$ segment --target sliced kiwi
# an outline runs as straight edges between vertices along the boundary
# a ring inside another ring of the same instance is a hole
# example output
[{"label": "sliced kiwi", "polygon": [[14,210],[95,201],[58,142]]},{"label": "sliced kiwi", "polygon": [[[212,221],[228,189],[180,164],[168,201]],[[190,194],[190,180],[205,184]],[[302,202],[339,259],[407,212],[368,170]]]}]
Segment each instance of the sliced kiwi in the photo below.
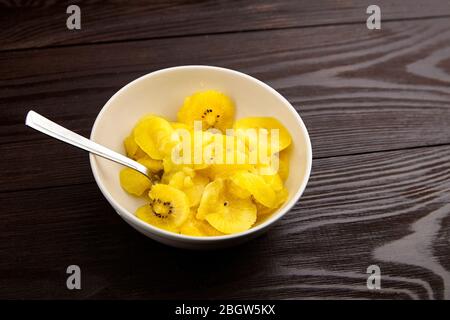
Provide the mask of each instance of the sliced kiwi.
[{"label": "sliced kiwi", "polygon": [[120,171],[119,179],[120,177],[120,183],[123,189],[129,193],[137,196],[141,196],[147,190],[151,188],[152,182],[149,178],[133,169],[129,168],[125,168]]},{"label": "sliced kiwi", "polygon": [[228,234],[244,231],[248,229],[255,223],[257,215],[256,207],[250,198],[245,199],[241,199],[234,197],[226,190],[224,181],[221,179],[217,179],[206,186],[202,196],[196,217],[197,219],[201,220],[205,219],[209,224],[217,230],[223,233]]},{"label": "sliced kiwi", "polygon": [[148,223],[161,228],[172,231],[177,232],[180,226],[185,222],[189,215],[189,201],[185,193],[173,187],[162,184],[156,184],[151,189],[149,193],[150,203],[139,208],[136,213],[137,216]]},{"label": "sliced kiwi", "polygon": [[183,105],[178,113],[178,121],[193,126],[195,121],[201,121],[203,130],[214,128],[224,131],[227,129],[232,127],[234,116],[234,104],[232,100],[223,93],[213,90],[204,91],[196,93],[186,98]]},{"label": "sliced kiwi", "polygon": [[136,160],[146,167],[152,172],[158,172],[162,170],[163,169],[163,165],[162,160],[156,160],[151,158],[147,155],[144,156]]},{"label": "sliced kiwi", "polygon": [[138,123],[134,129],[134,139],[137,145],[148,155],[153,159],[162,160],[166,155],[170,154],[171,150],[179,141],[176,133],[168,121],[163,118],[152,115],[149,115],[142,118]]},{"label": "sliced kiwi", "polygon": [[238,233],[247,230],[255,223],[257,216],[257,212],[256,207],[250,199],[231,199],[224,201],[221,206],[218,206],[214,212],[207,214],[205,218],[207,222],[216,229],[226,234]]},{"label": "sliced kiwi", "polygon": [[216,207],[221,205],[225,202],[224,193],[223,186],[224,188],[224,183],[222,179],[216,179],[205,186],[200,202],[197,212],[196,218],[200,220],[204,220],[207,214],[214,212],[218,208]]},{"label": "sliced kiwi", "polygon": [[[248,117],[237,120],[234,125],[234,128],[239,136],[240,133],[246,135],[247,143],[252,145],[263,150],[267,149],[268,154],[272,154],[278,152],[286,148],[291,144],[292,140],[288,130],[276,119],[272,117]],[[272,130],[277,130],[278,141],[272,141]],[[257,136],[250,135],[248,129],[255,129],[258,134]],[[262,139],[261,133],[267,133],[267,140]],[[248,147],[252,149],[252,146]],[[255,140],[257,138],[260,140]]]},{"label": "sliced kiwi", "polygon": [[186,222],[181,226],[180,231],[181,234],[193,236],[217,236],[224,234],[213,227],[206,221],[202,221],[195,218],[195,212],[191,211],[190,215]]},{"label": "sliced kiwi", "polygon": [[248,191],[254,198],[258,202],[269,208],[273,208],[277,206],[277,198],[275,192],[267,182],[259,175],[245,171],[240,171],[229,178],[235,183],[235,184],[244,189]]}]

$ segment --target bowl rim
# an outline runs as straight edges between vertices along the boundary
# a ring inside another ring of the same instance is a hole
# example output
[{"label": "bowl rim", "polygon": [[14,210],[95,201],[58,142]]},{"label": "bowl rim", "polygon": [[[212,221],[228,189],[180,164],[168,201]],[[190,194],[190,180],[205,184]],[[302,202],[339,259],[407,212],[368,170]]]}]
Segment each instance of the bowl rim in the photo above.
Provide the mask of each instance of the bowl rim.
[{"label": "bowl rim", "polygon": [[[96,117],[89,139],[93,140],[97,128],[104,113],[106,113],[114,99],[136,83],[161,74],[180,70],[195,69],[200,69],[211,70],[228,73],[251,81],[267,90],[278,98],[285,104],[290,112],[297,121],[305,137],[307,158],[306,171],[300,186],[291,199],[282,209],[277,212],[272,213],[271,217],[260,224],[245,231],[239,233],[217,236],[199,237],[170,232],[151,225],[138,218],[119,204],[110,194],[99,177],[97,164],[95,160],[98,157],[90,153],[90,166],[95,180],[104,197],[121,217],[127,222],[134,223],[144,230],[160,237],[195,242],[209,242],[229,240],[249,236],[265,229],[276,223],[280,219],[295,205],[302,195],[309,180],[312,166],[312,148],[309,134],[305,125],[299,114],[287,99],[269,85],[254,77],[239,71],[221,67],[205,65],[181,65],[157,70],[143,75],[130,82],[117,91],[114,95],[109,98]],[[124,214],[128,219],[122,216]]]}]

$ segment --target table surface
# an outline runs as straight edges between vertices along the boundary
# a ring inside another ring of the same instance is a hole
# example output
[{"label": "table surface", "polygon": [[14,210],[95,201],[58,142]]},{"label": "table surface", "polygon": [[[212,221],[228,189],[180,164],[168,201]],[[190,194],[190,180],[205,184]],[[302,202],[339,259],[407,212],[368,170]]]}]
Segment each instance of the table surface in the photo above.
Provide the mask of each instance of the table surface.
[{"label": "table surface", "polygon": [[[95,1],[75,1],[81,8],[81,30],[67,31],[65,1],[11,1],[0,2],[0,205],[2,209],[0,227],[0,298],[129,299],[153,298],[258,299],[342,298],[375,299],[450,299],[450,4],[449,0],[377,1],[382,15],[381,30],[368,30],[366,10],[371,1],[361,0],[287,1],[204,1],[144,2],[116,1],[107,4]],[[195,252],[165,247],[135,232],[111,208],[98,190],[91,173],[86,153],[49,138],[24,126],[25,113],[32,108],[66,127],[88,136],[96,115],[108,99],[122,86],[143,74],[166,67],[189,64],[217,65],[242,71],[266,82],[286,97],[301,115],[310,133],[314,154],[312,175],[304,195],[291,211],[267,234],[238,247],[215,252]],[[82,269],[82,290],[67,290],[66,285],[66,267],[74,263]],[[368,266],[374,264],[381,268],[381,290],[369,290],[366,285]]]}]

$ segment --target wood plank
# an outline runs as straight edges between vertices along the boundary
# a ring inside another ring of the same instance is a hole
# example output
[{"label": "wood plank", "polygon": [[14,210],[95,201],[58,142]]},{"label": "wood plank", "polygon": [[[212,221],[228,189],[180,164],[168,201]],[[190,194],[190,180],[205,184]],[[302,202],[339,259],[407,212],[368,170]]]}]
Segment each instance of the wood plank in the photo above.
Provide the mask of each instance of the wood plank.
[{"label": "wood plank", "polygon": [[[0,180],[9,182],[0,185],[0,191],[14,190],[90,182],[90,171],[85,154],[54,141],[24,126],[25,113],[31,108],[80,133],[88,135],[95,118],[101,107],[113,93],[128,82],[144,73],[173,65],[201,63],[228,67],[246,72],[272,85],[289,99],[302,116],[310,132],[314,154],[316,158],[450,143],[450,91],[448,87],[450,70],[448,45],[450,38],[450,21],[442,19],[433,21],[387,23],[381,33],[368,31],[364,27],[342,26],[224,35],[102,45],[3,53],[0,57],[0,162],[8,165],[0,171]],[[224,44],[233,42],[241,44],[240,51]],[[174,47],[187,48],[183,52],[175,51]],[[271,39],[271,47],[264,46],[267,39]]]},{"label": "wood plank", "polygon": [[[450,146],[443,146],[320,159],[314,161],[311,180],[302,199],[269,233],[244,245],[228,250],[213,252],[194,252],[172,249],[152,241],[134,231],[116,215],[103,198],[94,183],[0,194],[0,206],[4,208],[0,230],[0,271],[2,275],[0,293],[1,298],[190,298],[261,298],[348,298],[437,299],[450,298],[450,270],[448,244],[450,229]],[[83,290],[76,292],[65,289],[65,268],[71,264],[77,264],[82,268]],[[366,268],[373,264],[379,265],[382,273],[381,281],[382,289],[373,291],[366,289]]]},{"label": "wood plank", "polygon": [[[132,5],[127,1],[102,2],[92,1],[76,1],[81,9],[82,24],[81,30],[69,31],[66,27],[66,9],[68,4],[54,1],[24,2],[8,0],[0,2],[0,19],[2,26],[0,41],[0,50],[21,49],[35,47],[54,46],[167,37],[187,35],[220,33],[311,26],[357,22],[365,22],[367,18],[366,8],[373,3],[368,0],[353,0],[343,1],[325,0],[314,2],[304,0],[262,1],[256,0],[239,2],[221,1],[141,1]],[[411,2],[404,2],[392,0],[380,0],[376,3],[381,7],[383,20],[404,19],[450,15],[450,7],[447,0],[423,0]]]}]

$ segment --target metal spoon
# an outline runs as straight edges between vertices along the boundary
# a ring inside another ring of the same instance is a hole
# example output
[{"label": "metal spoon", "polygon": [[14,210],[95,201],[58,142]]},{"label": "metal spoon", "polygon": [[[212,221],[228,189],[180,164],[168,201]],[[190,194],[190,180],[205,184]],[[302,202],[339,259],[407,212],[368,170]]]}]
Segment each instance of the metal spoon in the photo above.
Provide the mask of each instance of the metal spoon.
[{"label": "metal spoon", "polygon": [[123,155],[109,149],[84,137],[57,124],[37,113],[33,111],[29,111],[27,115],[25,124],[30,127],[34,128],[34,129],[52,137],[99,156],[126,166],[139,172],[150,178],[151,178],[151,172],[143,165]]}]

